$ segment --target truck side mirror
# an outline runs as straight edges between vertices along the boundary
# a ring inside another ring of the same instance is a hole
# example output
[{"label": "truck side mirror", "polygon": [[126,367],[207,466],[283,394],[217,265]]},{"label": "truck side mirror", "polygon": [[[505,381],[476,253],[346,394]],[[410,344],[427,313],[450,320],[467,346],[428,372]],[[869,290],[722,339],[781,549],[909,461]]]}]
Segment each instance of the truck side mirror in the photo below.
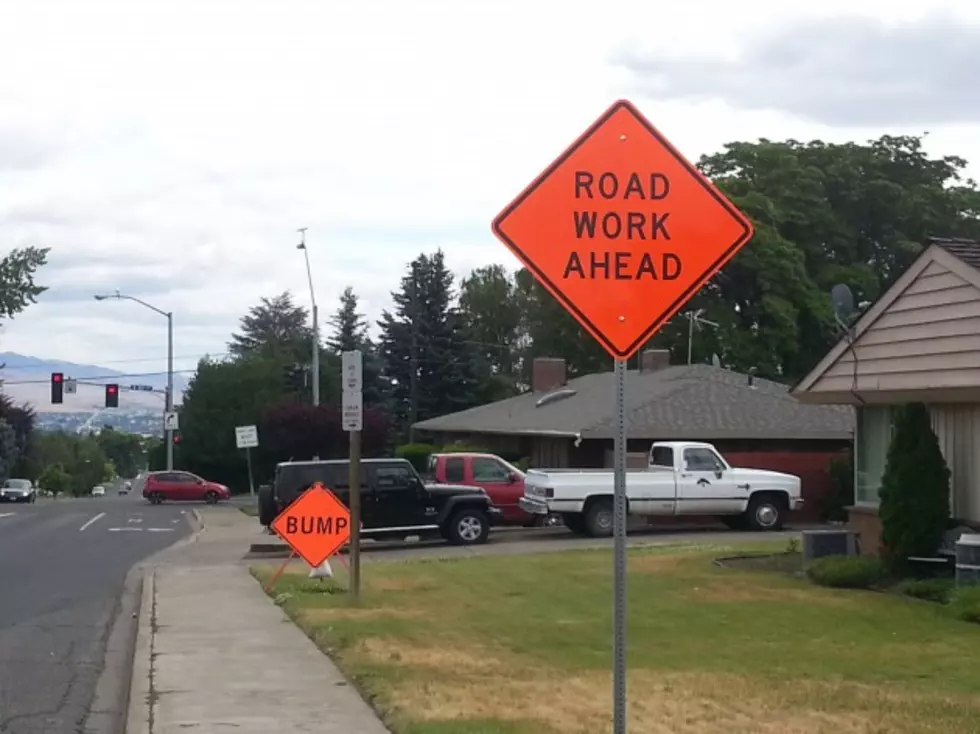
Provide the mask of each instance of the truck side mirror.
[{"label": "truck side mirror", "polygon": [[518,482],[518,477],[516,473],[511,471],[508,475],[508,481],[510,484],[514,484]]},{"label": "truck side mirror", "polygon": [[715,475],[717,479],[721,479],[723,476],[724,471],[720,468],[715,469]]}]

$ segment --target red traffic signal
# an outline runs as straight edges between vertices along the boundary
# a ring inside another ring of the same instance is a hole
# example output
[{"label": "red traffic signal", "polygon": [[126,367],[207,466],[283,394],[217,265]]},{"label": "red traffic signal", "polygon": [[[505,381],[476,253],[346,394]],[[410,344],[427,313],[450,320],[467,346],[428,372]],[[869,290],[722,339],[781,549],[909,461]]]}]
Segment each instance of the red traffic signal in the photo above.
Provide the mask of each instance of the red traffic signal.
[{"label": "red traffic signal", "polygon": [[64,373],[56,372],[51,374],[51,404],[59,404],[63,403],[63,393],[64,389],[63,374]]},{"label": "red traffic signal", "polygon": [[114,408],[118,407],[119,402],[118,385],[116,384],[107,384],[105,390],[105,407],[110,408]]}]

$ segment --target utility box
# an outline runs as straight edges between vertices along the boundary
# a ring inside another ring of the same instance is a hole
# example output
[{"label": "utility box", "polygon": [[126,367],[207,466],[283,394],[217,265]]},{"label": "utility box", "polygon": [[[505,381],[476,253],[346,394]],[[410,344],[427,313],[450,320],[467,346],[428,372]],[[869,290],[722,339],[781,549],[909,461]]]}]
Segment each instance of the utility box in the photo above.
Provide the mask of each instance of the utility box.
[{"label": "utility box", "polygon": [[852,556],[858,553],[857,537],[854,532],[844,529],[822,529],[802,531],[802,550],[804,563],[827,556]]}]

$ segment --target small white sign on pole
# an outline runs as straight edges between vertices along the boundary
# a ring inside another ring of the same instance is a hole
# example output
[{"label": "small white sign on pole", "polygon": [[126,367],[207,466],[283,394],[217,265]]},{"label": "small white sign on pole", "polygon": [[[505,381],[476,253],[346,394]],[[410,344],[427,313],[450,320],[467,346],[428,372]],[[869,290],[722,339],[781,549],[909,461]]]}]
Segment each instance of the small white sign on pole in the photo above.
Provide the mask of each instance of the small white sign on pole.
[{"label": "small white sign on pole", "polygon": [[361,431],[363,424],[363,404],[362,393],[358,392],[348,392],[344,391],[342,401],[342,410],[343,430],[348,431]]},{"label": "small white sign on pole", "polygon": [[175,431],[179,430],[179,421],[177,412],[165,413],[164,424],[165,431]]},{"label": "small white sign on pole", "polygon": [[246,426],[238,426],[235,428],[236,442],[237,449],[243,449],[257,447],[259,444],[256,425],[248,425]]},{"label": "small white sign on pole", "polygon": [[64,383],[64,390],[65,394],[77,394],[77,381],[71,378],[67,378]]},{"label": "small white sign on pole", "polygon": [[342,378],[343,392],[347,393],[362,392],[363,386],[363,366],[362,352],[358,350],[342,352]]}]

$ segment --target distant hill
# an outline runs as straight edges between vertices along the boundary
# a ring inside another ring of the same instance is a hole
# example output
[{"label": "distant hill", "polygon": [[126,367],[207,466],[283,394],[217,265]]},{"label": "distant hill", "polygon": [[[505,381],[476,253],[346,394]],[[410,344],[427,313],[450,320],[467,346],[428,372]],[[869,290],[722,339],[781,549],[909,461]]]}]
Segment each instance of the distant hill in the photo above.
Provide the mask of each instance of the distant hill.
[{"label": "distant hill", "polygon": [[[6,364],[0,372],[3,383],[2,391],[16,402],[31,404],[38,413],[62,413],[85,412],[104,408],[104,384],[114,382],[120,385],[120,413],[129,410],[148,411],[162,411],[164,403],[163,391],[167,381],[166,372],[128,377],[126,372],[89,364],[80,364],[58,360],[49,360],[7,352],[0,352],[0,364]],[[62,405],[51,405],[50,400],[50,376],[52,372],[62,372],[65,376],[79,381],[75,395],[66,394]],[[174,375],[175,404],[180,404],[187,383],[183,375]],[[148,385],[159,393],[127,389],[132,385]],[[141,372],[138,368],[130,372]]]}]

